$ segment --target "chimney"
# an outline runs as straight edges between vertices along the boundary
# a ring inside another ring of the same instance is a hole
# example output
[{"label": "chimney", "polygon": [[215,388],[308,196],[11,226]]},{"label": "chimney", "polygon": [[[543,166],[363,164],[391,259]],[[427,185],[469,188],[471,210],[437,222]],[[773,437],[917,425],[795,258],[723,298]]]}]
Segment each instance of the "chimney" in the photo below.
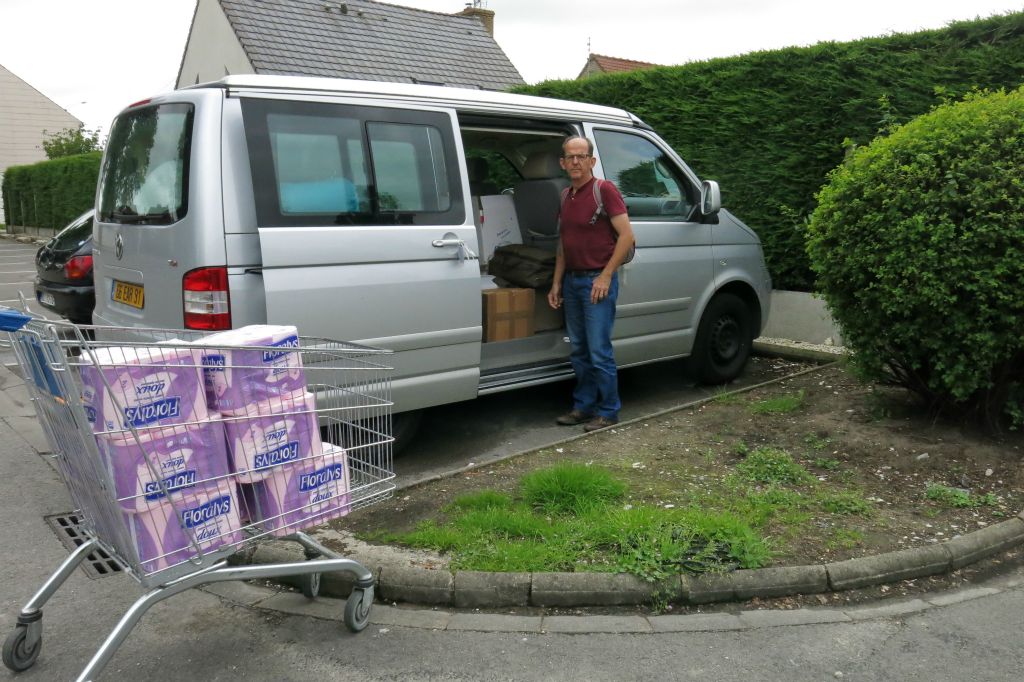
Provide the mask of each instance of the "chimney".
[{"label": "chimney", "polygon": [[487,32],[493,37],[494,35],[494,11],[475,6],[468,6],[457,15],[460,16],[472,16],[478,18]]}]

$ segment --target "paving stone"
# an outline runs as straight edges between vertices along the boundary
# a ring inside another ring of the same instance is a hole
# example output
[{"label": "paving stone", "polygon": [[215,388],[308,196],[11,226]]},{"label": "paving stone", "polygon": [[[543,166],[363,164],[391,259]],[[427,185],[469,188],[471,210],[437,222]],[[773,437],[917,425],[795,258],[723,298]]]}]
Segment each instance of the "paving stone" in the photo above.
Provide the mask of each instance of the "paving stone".
[{"label": "paving stone", "polygon": [[688,576],[684,578],[686,597],[687,602],[691,604],[700,604],[722,602],[736,600],[734,573],[723,573],[721,574],[705,574],[698,576]]},{"label": "paving stone", "polygon": [[626,574],[586,573],[534,573],[529,603],[536,606],[591,606],[634,605],[652,601],[656,598],[664,598],[670,601],[677,599],[682,592],[678,579],[667,581],[663,583],[649,583],[635,576]]},{"label": "paving stone", "polygon": [[542,630],[549,633],[619,633],[652,632],[652,627],[645,618],[638,616],[590,616],[586,617],[570,616],[547,616],[543,618]]},{"label": "paving stone", "polygon": [[451,612],[420,609],[404,609],[385,605],[375,604],[369,615],[369,622],[376,625],[390,625],[426,629],[445,629],[453,616]]},{"label": "paving stone", "polygon": [[244,581],[227,581],[218,583],[211,583],[201,586],[202,590],[236,603],[251,606],[267,599],[281,591],[276,589],[254,585]]},{"label": "paving stone", "polygon": [[529,603],[531,586],[531,573],[497,573],[470,571],[458,571],[454,577],[454,606],[462,608],[512,606],[524,606]]},{"label": "paving stone", "polygon": [[842,611],[819,609],[798,609],[794,610],[768,610],[746,611],[739,614],[739,618],[742,623],[751,627],[767,627],[800,625],[842,622],[847,622],[852,619]]},{"label": "paving stone", "polygon": [[540,633],[542,626],[542,617],[518,616],[494,614],[454,613],[447,625],[447,630],[462,630],[488,632],[521,632]]},{"label": "paving stone", "polygon": [[844,611],[854,621],[901,616],[916,613],[933,607],[922,599],[913,599],[911,600],[895,602],[877,606],[854,609],[848,609]]},{"label": "paving stone", "polygon": [[422,569],[413,567],[389,566],[383,568],[378,579],[378,587],[382,599],[389,601],[400,601],[413,603],[446,605],[452,603],[453,595],[453,575],[446,571]]},{"label": "paving stone", "polygon": [[648,621],[651,625],[654,632],[690,632],[739,630],[747,627],[738,616],[727,614],[694,614],[692,615],[672,615],[648,617]]},{"label": "paving stone", "polygon": [[946,606],[963,602],[986,596],[1000,593],[1002,591],[995,588],[983,587],[977,587],[953,591],[933,596],[926,597],[927,601],[936,606]]},{"label": "paving stone", "polygon": [[1014,518],[950,540],[942,544],[950,553],[952,557],[951,565],[953,570],[957,569],[1024,543],[1024,519]]},{"label": "paving stone", "polygon": [[834,590],[852,589],[889,582],[937,574],[949,570],[951,560],[948,551],[939,545],[905,550],[833,563],[826,565],[830,587]]},{"label": "paving stone", "polygon": [[324,598],[309,599],[297,592],[280,592],[260,602],[257,608],[264,608],[287,613],[339,621],[343,618],[345,604],[344,600]]},{"label": "paving stone", "polygon": [[797,594],[816,594],[826,591],[828,587],[827,574],[823,565],[783,567],[736,571],[732,575],[736,597],[741,600],[756,597],[765,598],[787,596]]}]

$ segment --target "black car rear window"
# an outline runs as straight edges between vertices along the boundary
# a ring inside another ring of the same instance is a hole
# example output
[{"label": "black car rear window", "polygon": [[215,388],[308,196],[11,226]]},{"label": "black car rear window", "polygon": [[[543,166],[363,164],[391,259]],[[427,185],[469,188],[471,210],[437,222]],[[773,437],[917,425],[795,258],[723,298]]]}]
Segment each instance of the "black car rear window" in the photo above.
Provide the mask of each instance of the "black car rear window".
[{"label": "black car rear window", "polygon": [[186,214],[188,201],[189,162],[192,138],[193,104],[175,103],[141,107],[127,112],[116,119],[110,133],[100,182],[99,217],[102,222],[162,225],[178,221]]},{"label": "black car rear window", "polygon": [[82,247],[91,237],[93,229],[93,215],[91,211],[76,219],[55,236],[49,247],[56,252],[70,252],[75,251]]}]

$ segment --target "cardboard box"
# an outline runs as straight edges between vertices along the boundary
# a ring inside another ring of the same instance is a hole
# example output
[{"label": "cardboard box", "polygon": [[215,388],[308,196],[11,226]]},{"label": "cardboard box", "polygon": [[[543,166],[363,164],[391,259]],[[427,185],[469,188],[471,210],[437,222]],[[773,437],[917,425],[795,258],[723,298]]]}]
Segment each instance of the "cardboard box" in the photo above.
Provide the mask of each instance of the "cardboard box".
[{"label": "cardboard box", "polygon": [[532,336],[534,330],[535,290],[526,288],[498,288],[481,291],[484,335],[483,342],[501,341]]},{"label": "cardboard box", "polygon": [[486,195],[479,197],[481,206],[479,228],[480,252],[479,257],[482,264],[487,264],[497,247],[509,244],[522,244],[522,238],[517,218],[512,196],[508,195]]}]

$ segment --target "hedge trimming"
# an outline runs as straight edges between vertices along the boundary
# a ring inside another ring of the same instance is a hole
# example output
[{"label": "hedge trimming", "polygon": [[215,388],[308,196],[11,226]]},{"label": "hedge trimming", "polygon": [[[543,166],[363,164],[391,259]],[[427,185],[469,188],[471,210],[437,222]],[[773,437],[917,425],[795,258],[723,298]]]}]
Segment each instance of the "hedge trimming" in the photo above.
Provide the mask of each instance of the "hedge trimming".
[{"label": "hedge trimming", "polygon": [[895,382],[919,396],[935,413],[975,414],[990,425],[1024,426],[1024,118],[1024,88],[1010,93],[971,94],[961,103],[943,105],[859,149],[829,176],[809,225],[808,252],[829,309],[842,329],[844,341],[853,351],[853,363],[867,378]]},{"label": "hedge trimming", "polygon": [[61,227],[91,207],[94,202],[102,152],[93,152],[85,154],[60,158],[29,165],[8,167],[4,173],[2,186],[5,221],[7,225],[53,228]]},{"label": "hedge trimming", "polygon": [[516,88],[517,92],[616,106],[632,111],[657,130],[701,176],[720,181],[725,205],[760,234],[776,289],[811,290],[814,281],[804,249],[806,223],[827,173],[842,161],[848,143],[866,144],[883,128],[912,119],[944,99],[958,99],[975,88],[1017,88],[1024,77],[1024,12],[950,24],[946,29],[771,51],[641,71],[591,77],[576,81],[554,81]]}]

